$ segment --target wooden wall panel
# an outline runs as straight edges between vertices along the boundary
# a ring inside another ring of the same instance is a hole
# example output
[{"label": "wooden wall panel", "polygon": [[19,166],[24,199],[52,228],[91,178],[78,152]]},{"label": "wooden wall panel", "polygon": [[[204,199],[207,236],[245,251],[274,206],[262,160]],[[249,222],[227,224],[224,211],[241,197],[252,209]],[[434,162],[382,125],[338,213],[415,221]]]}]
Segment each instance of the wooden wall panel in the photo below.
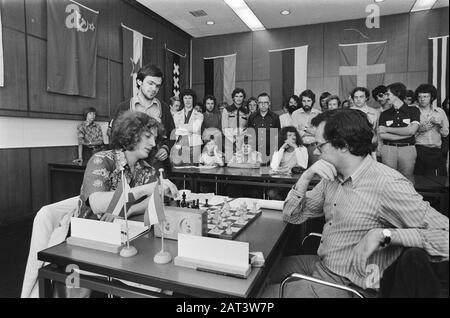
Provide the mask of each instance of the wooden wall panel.
[{"label": "wooden wall panel", "polygon": [[24,33],[3,27],[4,66],[4,87],[0,88],[0,108],[5,109],[27,111],[26,69],[26,64],[24,61],[26,60],[25,39]]},{"label": "wooden wall panel", "polygon": [[257,97],[258,94],[262,92],[268,92],[266,93],[270,94],[270,80],[255,80],[257,81],[252,81],[252,93],[248,96],[252,96]]},{"label": "wooden wall panel", "polygon": [[28,34],[36,36],[42,38],[47,38],[47,25],[46,4],[46,0],[34,0],[32,1],[25,1],[26,16],[26,20],[27,30]]},{"label": "wooden wall panel", "polygon": [[123,82],[115,80],[118,78],[122,79],[123,68],[122,67],[122,63],[118,63],[110,60],[109,67],[110,77],[110,81],[111,85],[109,95],[110,93],[110,112],[108,116],[112,116],[114,113],[117,106],[124,100],[123,93]]},{"label": "wooden wall panel", "polygon": [[32,212],[35,213],[44,205],[48,204],[49,193],[48,192],[49,187],[48,180],[48,163],[52,162],[54,163],[67,162],[71,161],[77,157],[77,149],[76,145],[71,147],[36,148],[30,149],[31,157],[30,155],[31,160],[30,164],[31,168],[31,183],[30,181],[32,192]]},{"label": "wooden wall panel", "polygon": [[30,168],[29,159],[29,151],[26,149],[0,149],[0,171],[2,171],[2,176],[0,180],[0,224],[5,223],[10,220],[20,219],[22,217],[32,213],[30,197],[31,197]]},{"label": "wooden wall panel", "polygon": [[24,2],[26,0],[0,0],[0,5],[2,16],[2,23],[3,27],[9,27],[24,32],[25,28]]},{"label": "wooden wall panel", "polygon": [[428,71],[428,38],[433,37],[447,35],[449,34],[449,27],[448,23],[449,17],[449,12],[448,8],[426,11],[415,12],[410,15],[410,31],[409,48],[408,71]]}]

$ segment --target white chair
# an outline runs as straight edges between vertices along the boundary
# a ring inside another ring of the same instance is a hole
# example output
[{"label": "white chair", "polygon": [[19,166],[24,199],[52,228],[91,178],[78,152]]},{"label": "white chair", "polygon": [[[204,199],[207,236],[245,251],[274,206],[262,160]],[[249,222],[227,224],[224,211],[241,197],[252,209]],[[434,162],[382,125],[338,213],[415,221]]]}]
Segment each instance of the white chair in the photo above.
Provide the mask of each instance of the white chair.
[{"label": "white chair", "polygon": [[70,218],[77,212],[79,195],[59,202],[44,206],[39,210],[34,219],[29,253],[22,287],[21,298],[37,298],[39,295],[38,280],[38,270],[45,264],[37,259],[37,253],[42,250],[60,243],[64,241],[67,235],[70,223]]}]

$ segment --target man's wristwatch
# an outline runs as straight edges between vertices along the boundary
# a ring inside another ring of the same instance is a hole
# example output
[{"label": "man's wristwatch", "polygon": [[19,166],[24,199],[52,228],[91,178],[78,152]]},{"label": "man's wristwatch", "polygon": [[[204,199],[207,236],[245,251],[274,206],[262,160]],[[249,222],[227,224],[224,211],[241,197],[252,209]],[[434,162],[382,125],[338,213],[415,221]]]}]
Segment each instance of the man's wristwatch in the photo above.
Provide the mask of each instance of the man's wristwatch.
[{"label": "man's wristwatch", "polygon": [[380,244],[381,247],[385,247],[389,245],[391,242],[391,238],[392,234],[390,230],[388,229],[383,229],[382,232],[384,239]]}]

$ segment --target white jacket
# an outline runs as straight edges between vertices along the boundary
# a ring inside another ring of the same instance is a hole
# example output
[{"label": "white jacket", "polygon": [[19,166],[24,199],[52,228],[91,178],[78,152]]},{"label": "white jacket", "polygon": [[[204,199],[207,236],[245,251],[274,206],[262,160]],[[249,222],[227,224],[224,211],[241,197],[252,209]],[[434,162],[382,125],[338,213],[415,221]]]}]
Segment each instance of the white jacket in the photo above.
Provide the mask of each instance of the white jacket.
[{"label": "white jacket", "polygon": [[174,114],[174,121],[176,129],[175,134],[177,136],[188,136],[189,146],[197,146],[202,145],[201,130],[202,125],[203,121],[203,114],[199,112],[194,109],[188,122],[189,123],[185,124],[185,109],[183,109],[178,112]]}]

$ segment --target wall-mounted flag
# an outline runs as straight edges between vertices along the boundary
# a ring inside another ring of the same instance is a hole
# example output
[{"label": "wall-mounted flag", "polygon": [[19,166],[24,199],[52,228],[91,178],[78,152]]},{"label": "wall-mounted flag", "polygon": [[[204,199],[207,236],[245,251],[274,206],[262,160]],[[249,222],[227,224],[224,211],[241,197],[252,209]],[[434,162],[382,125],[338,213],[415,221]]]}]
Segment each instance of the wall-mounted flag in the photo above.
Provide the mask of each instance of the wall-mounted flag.
[{"label": "wall-mounted flag", "polygon": [[97,46],[98,12],[76,2],[69,0],[47,0],[47,91],[70,95],[78,95],[95,98],[96,94]]}]

